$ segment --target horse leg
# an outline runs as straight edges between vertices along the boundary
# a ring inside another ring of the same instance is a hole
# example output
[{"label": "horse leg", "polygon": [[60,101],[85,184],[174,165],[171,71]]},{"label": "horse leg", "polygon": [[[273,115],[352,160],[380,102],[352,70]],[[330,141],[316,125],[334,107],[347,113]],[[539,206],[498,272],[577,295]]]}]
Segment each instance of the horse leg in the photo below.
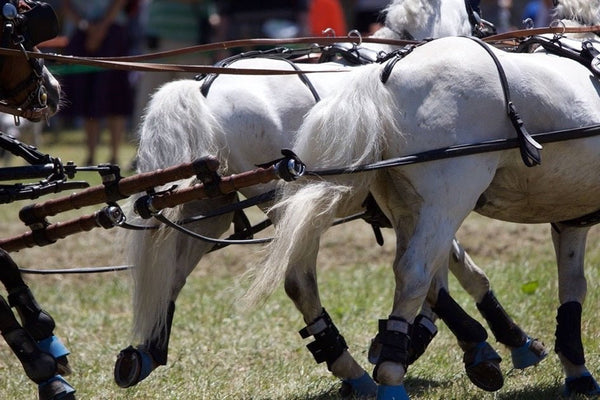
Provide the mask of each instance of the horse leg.
[{"label": "horse leg", "polygon": [[[403,383],[408,364],[408,358],[410,339],[410,328],[420,308],[425,300],[434,276],[442,266],[448,266],[448,257],[451,239],[455,231],[449,226],[427,226],[432,220],[422,217],[428,213],[423,209],[421,213],[415,213],[417,220],[408,246],[404,247],[406,233],[398,229],[399,224],[395,224],[398,242],[394,270],[396,282],[393,310],[388,319],[379,321],[378,341],[381,348],[380,356],[373,373],[376,380],[379,384],[377,400],[400,399],[408,399]],[[428,240],[422,240],[425,234]],[[443,315],[445,310],[440,310]]]},{"label": "horse leg", "polygon": [[[20,325],[6,300],[0,296],[0,331],[6,342],[18,358],[28,377],[38,385],[39,400],[74,399],[75,389],[60,375],[61,371],[57,362],[55,353],[67,360],[62,345],[58,340],[54,340],[54,344],[49,346],[51,336],[40,341],[32,336],[32,332],[39,333],[38,329],[41,325],[45,329],[47,318],[41,318],[42,322],[38,323],[40,313],[48,317],[52,323],[50,334],[54,327],[52,319],[48,314],[41,311],[34,298],[21,294],[16,304],[22,320],[28,323],[29,328],[24,328]],[[26,287],[21,277],[18,267],[5,251],[0,249],[0,279],[9,288],[18,288]],[[26,301],[21,301],[23,297]],[[56,345],[57,341],[60,345]]]},{"label": "horse leg", "polygon": [[450,269],[461,285],[471,296],[476,302],[477,307],[482,315],[486,320],[497,341],[507,346],[511,351],[513,367],[517,369],[524,369],[532,365],[536,365],[548,355],[548,351],[542,342],[527,335],[525,331],[509,316],[497,299],[491,289],[488,277],[473,261],[456,239],[454,239],[450,259]]},{"label": "horse leg", "polygon": [[[473,162],[482,160],[465,158],[460,160],[453,160],[453,169],[445,168],[445,163],[431,164],[423,168],[408,168],[397,171],[391,170],[381,177],[371,189],[376,199],[394,226],[397,242],[396,255],[393,266],[396,285],[392,313],[379,327],[382,346],[381,358],[375,368],[374,377],[379,383],[378,400],[402,399],[407,397],[403,385],[404,376],[406,372],[410,339],[409,327],[424,303],[436,275],[448,269],[452,240],[461,224],[474,207],[478,194],[488,185],[493,177],[484,169]],[[438,287],[438,295],[435,301],[436,306],[433,310],[441,318],[452,322],[452,314],[457,308]],[[461,330],[458,340],[464,342],[478,342],[485,341],[484,335],[470,337]],[[474,171],[474,167],[478,172],[472,174],[467,186],[456,171]],[[482,163],[491,166],[497,161],[490,159]],[[444,192],[440,192],[440,181],[444,182]],[[461,325],[457,324],[457,332]]]},{"label": "horse leg", "polygon": [[555,350],[559,357],[566,375],[565,388],[565,395],[569,396],[574,393],[589,395],[600,395],[600,387],[585,366],[584,348],[581,339],[581,315],[587,289],[587,284],[584,272],[584,260],[586,240],[589,227],[574,227],[555,222],[552,226],[552,237],[558,265],[559,289],[559,300],[561,305],[558,309],[556,318],[557,322],[556,331]]},{"label": "horse leg", "polygon": [[349,353],[347,344],[328,314],[321,304],[318,289],[316,271],[316,262],[318,250],[318,240],[314,240],[311,249],[307,249],[293,267],[287,267],[285,278],[284,287],[287,294],[301,313],[307,326],[299,332],[302,338],[314,337],[314,341],[308,344],[307,347],[317,363],[325,363],[332,374],[342,380],[341,395],[347,397],[352,395],[360,397],[367,397],[376,395],[376,385],[368,374]]},{"label": "horse leg", "polygon": [[[118,386],[125,388],[135,385],[144,379],[160,365],[166,365],[168,357],[168,348],[175,309],[175,302],[189,275],[201,259],[214,245],[173,231],[162,231],[159,235],[155,232],[139,241],[132,240],[133,246],[139,246],[134,264],[139,267],[134,278],[137,284],[134,305],[137,333],[138,345],[125,348],[118,355],[114,370],[114,379]],[[215,209],[224,205],[233,203],[238,197],[234,194],[211,199],[187,203],[173,212],[178,213],[170,219],[179,221],[191,216],[206,214],[208,210]],[[208,237],[217,238],[227,230],[232,221],[232,213],[196,223],[189,228]]]},{"label": "horse leg", "polygon": [[5,250],[0,249],[0,278],[9,293],[8,298],[9,304],[17,310],[24,328],[38,343],[43,350],[51,354],[57,360],[59,373],[65,375],[71,374],[71,370],[66,356],[70,353],[59,338],[53,334],[55,323],[52,317],[39,306],[29,288],[22,279],[21,274],[16,264]]},{"label": "horse leg", "polygon": [[466,313],[462,307],[449,295],[447,276],[447,271],[443,270],[437,273],[431,286],[428,296],[428,301],[432,306],[431,311],[445,323],[457,339],[459,345],[464,352],[463,361],[467,375],[475,385],[486,391],[495,391],[500,389],[504,382],[500,366],[501,358],[491,346],[486,341],[488,336],[484,327],[476,320]]},{"label": "horse leg", "polygon": [[28,377],[33,381],[39,384],[49,379],[55,375],[57,367],[55,359],[48,353],[41,350],[34,339],[19,323],[15,317],[9,305],[4,298],[0,296],[0,331],[8,344],[20,361]]}]

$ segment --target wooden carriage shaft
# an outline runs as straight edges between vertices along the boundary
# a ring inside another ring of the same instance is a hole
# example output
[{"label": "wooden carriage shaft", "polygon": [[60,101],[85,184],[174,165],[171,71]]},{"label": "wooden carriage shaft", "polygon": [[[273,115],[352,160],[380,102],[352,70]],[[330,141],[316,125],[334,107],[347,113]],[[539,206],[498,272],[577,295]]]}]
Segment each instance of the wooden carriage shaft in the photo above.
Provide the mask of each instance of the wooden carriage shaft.
[{"label": "wooden carriage shaft", "polygon": [[[89,231],[97,227],[101,226],[98,222],[98,212],[93,214],[84,216],[65,222],[52,224],[43,229],[44,237],[49,240],[49,244],[55,241],[77,233]],[[6,239],[0,240],[0,248],[10,253],[29,247],[40,246],[32,230],[21,235]]]},{"label": "wooden carriage shaft", "polygon": [[[117,191],[121,198],[125,198],[136,193],[143,192],[164,184],[197,175],[203,167],[213,171],[218,171],[219,161],[212,157],[205,157],[192,162],[150,172],[137,174],[129,177],[124,177],[115,183]],[[24,207],[19,214],[20,219],[28,225],[37,221],[41,221],[48,216],[52,216],[65,211],[76,209],[91,205],[101,204],[110,200],[105,185],[97,185],[66,197],[62,197]]]},{"label": "wooden carriage shaft", "polygon": [[[208,190],[204,184],[199,183],[186,188],[177,189],[154,195],[148,195],[146,205],[151,212],[157,212],[165,208],[169,208],[192,201],[210,197]],[[276,179],[280,179],[276,165],[266,168],[262,168],[222,177],[219,182],[214,184],[218,187],[218,193],[225,195],[236,191],[242,188],[267,183]]]},{"label": "wooden carriage shaft", "polygon": [[[30,231],[18,236],[6,239],[0,240],[0,247],[8,252],[14,252],[25,248],[50,244],[73,234],[91,230],[98,227],[110,228],[106,220],[101,211],[64,222],[51,224],[36,231]],[[269,182],[275,179],[280,179],[276,166],[267,167],[224,177],[217,183],[218,189],[223,195],[234,192],[241,188]],[[148,196],[148,205],[155,211],[192,201],[209,197],[203,184],[197,184],[190,187],[174,190],[159,194]],[[42,245],[36,235],[43,235],[44,242]],[[94,197],[99,195],[94,192]],[[105,219],[104,223],[100,219]]]}]

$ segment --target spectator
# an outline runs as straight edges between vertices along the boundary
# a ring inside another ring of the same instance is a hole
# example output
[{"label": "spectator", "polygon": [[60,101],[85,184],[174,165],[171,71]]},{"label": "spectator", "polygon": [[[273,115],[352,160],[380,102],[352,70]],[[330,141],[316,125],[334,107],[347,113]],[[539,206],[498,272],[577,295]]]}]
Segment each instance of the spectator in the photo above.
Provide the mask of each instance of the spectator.
[{"label": "spectator", "polygon": [[385,15],[381,12],[389,5],[389,0],[357,0],[354,10],[354,28],[358,30],[363,36],[369,36],[382,27],[385,20]]},{"label": "spectator", "polygon": [[310,33],[308,18],[309,0],[263,0],[259,1],[239,0],[219,0],[217,7],[220,21],[216,41],[269,37],[278,38],[285,38],[301,36],[306,36]]},{"label": "spectator", "polygon": [[545,27],[549,26],[552,20],[552,12],[554,5],[552,0],[535,0],[527,3],[524,10],[523,17],[523,21],[530,19],[533,21],[533,27]]},{"label": "spectator", "polygon": [[[125,134],[127,119],[132,114],[133,94],[128,72],[115,70],[103,70],[67,75],[64,80],[63,85],[69,103],[63,112],[74,117],[83,117],[83,124],[86,135],[87,153],[86,163],[90,165],[95,163],[95,153],[99,140],[103,120],[105,120],[111,136],[110,163],[118,163],[119,148]],[[127,0],[63,0],[64,16],[73,28],[66,53],[78,56],[95,57],[110,57],[128,55],[130,47],[129,43],[127,6],[131,6],[132,2]]]},{"label": "spectator", "polygon": [[321,36],[326,29],[331,28],[337,36],[342,36],[348,33],[345,18],[344,12],[339,0],[312,0],[310,4],[309,13],[310,34],[314,36]]},{"label": "spectator", "polygon": [[[144,53],[159,52],[172,50],[210,42],[211,30],[209,20],[214,11],[214,2],[206,0],[148,0],[142,12],[142,17],[144,29]],[[151,94],[162,84],[175,79],[192,78],[195,74],[172,72],[145,72],[141,74],[138,82],[133,120],[136,125],[139,121]],[[190,53],[172,57],[165,61],[178,64],[208,64],[212,63],[211,57],[201,53]]]}]

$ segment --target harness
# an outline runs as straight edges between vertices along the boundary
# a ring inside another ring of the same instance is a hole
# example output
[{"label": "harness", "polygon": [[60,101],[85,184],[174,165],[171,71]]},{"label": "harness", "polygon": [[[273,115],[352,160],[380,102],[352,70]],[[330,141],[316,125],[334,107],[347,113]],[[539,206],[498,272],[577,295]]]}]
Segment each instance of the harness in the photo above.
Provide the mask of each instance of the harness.
[{"label": "harness", "polygon": [[[18,48],[27,59],[31,69],[31,74],[21,82],[17,83],[12,89],[0,88],[0,112],[10,113],[15,116],[15,124],[19,125],[19,118],[24,117],[30,119],[40,119],[47,115],[47,92],[43,82],[43,59],[29,57],[26,51],[31,51],[37,44],[56,37],[58,33],[58,19],[52,7],[45,3],[27,0],[11,0],[2,2],[2,13],[1,17],[2,33],[1,48]],[[28,91],[28,95],[24,101],[17,103],[16,97],[24,91]],[[4,67],[5,59],[0,57],[0,71]]]},{"label": "harness", "polygon": [[[480,45],[491,57],[498,71],[499,76],[504,96],[506,112],[516,132],[519,143],[519,147],[523,161],[527,167],[531,167],[541,163],[541,156],[540,151],[542,148],[540,144],[534,140],[524,127],[524,124],[516,110],[516,109],[510,98],[510,92],[507,78],[501,63],[497,57],[485,42],[478,38],[474,37],[466,37]],[[393,58],[391,58],[383,68],[380,79],[384,84],[388,80],[394,67],[398,62],[412,51],[414,47],[407,50],[396,52]]]},{"label": "harness", "polygon": [[[278,47],[266,50],[254,50],[245,52],[231,56],[216,63],[215,66],[222,68],[227,67],[238,61],[247,59],[264,58],[282,61],[291,66],[293,70],[298,72],[297,76],[309,90],[317,103],[321,98],[313,84],[296,61],[300,57],[319,52],[321,54],[318,63],[329,62],[339,62],[343,59],[347,64],[354,65],[363,65],[375,62],[379,60],[381,56],[379,53],[367,48],[355,44],[339,42],[326,47],[314,46],[309,48],[297,49],[293,49],[286,47]],[[218,73],[213,73],[209,74],[198,74],[195,79],[202,82],[200,90],[203,96],[207,98],[210,88],[219,75]]]},{"label": "harness", "polygon": [[[516,52],[530,52],[537,44],[549,53],[576,61],[588,68],[597,78],[600,78],[600,51],[594,45],[593,41],[587,40],[582,42],[575,40],[570,40],[557,36],[551,39],[543,36],[533,36],[524,40],[517,48]],[[580,45],[579,49],[574,46]]]}]

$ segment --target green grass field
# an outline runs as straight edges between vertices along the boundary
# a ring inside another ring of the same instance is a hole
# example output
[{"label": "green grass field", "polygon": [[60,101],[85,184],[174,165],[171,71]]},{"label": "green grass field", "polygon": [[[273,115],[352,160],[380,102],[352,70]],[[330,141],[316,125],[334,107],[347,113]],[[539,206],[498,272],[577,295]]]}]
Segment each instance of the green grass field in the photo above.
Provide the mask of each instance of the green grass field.
[{"label": "green grass field", "polygon": [[[301,317],[281,289],[257,309],[245,313],[235,308],[235,300],[245,283],[238,278],[248,264],[258,259],[259,246],[225,248],[207,256],[194,271],[179,298],[170,347],[169,364],[156,370],[149,378],[129,390],[118,388],[113,381],[113,366],[118,352],[129,344],[131,313],[130,299],[131,285],[127,271],[94,275],[26,275],[27,280],[42,306],[54,316],[58,325],[55,333],[63,339],[72,352],[70,360],[75,373],[67,379],[76,387],[79,399],[291,399],[317,400],[337,399],[338,382],[329,373],[324,365],[316,365],[297,332],[303,325]],[[459,239],[491,278],[495,292],[511,315],[533,336],[538,337],[550,347],[551,355],[537,367],[522,371],[512,370],[509,352],[489,338],[504,359],[505,387],[492,395],[472,386],[464,371],[462,354],[450,333],[443,325],[429,350],[408,372],[406,384],[412,399],[490,399],[545,400],[559,398],[563,379],[561,369],[553,350],[557,288],[556,270],[548,226],[526,226],[496,222],[472,215],[461,229]],[[390,266],[394,250],[391,232],[385,232],[386,244],[378,248],[368,226],[357,221],[330,230],[324,239],[319,259],[322,300],[359,361],[367,367],[366,354],[371,337],[376,333],[377,319],[386,317],[390,311],[393,291],[393,279]],[[23,268],[58,268],[121,265],[124,261],[116,229],[93,231],[73,236],[48,247],[26,249],[14,254],[15,259]],[[599,305],[598,281],[600,257],[599,231],[593,229],[588,244],[587,270],[589,291],[583,317],[588,366],[593,373],[599,374],[600,330],[594,317]],[[0,349],[0,399],[36,399],[36,387],[26,378],[18,362],[3,342]],[[59,137],[58,143],[39,146],[42,151],[80,164],[85,157],[81,132],[73,131]],[[27,230],[17,219],[17,211],[29,201],[0,206],[5,238]],[[473,303],[452,278],[451,288],[458,301],[474,316],[482,321]],[[126,164],[133,157],[134,146],[129,144],[124,147],[121,163]],[[72,212],[61,218],[70,218],[95,210],[88,208]],[[92,181],[92,176],[81,176]]]}]

